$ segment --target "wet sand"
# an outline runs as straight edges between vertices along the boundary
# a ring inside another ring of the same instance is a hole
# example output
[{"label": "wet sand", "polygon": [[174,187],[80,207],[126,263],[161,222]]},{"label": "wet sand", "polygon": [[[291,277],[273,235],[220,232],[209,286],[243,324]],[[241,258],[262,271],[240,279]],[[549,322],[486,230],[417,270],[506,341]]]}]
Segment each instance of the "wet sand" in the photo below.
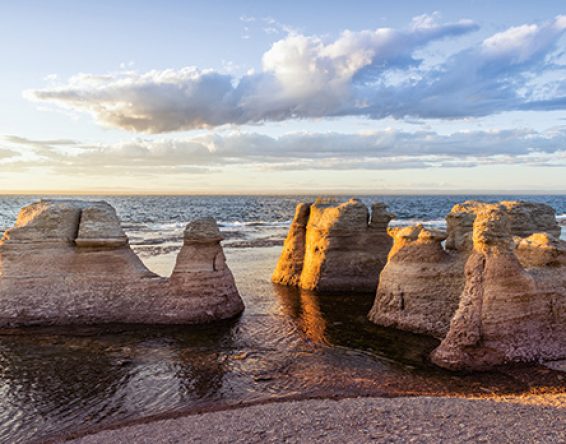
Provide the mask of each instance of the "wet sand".
[{"label": "wet sand", "polygon": [[106,442],[123,443],[179,443],[192,442],[215,443],[253,443],[276,442],[298,443],[309,442],[334,443],[354,442],[358,443],[375,442],[466,443],[488,442],[557,443],[566,441],[566,400],[563,395],[557,406],[546,406],[486,400],[471,400],[451,398],[412,397],[391,399],[383,398],[361,398],[337,400],[315,400],[274,403],[235,409],[146,422],[78,437],[69,442],[80,444],[90,444]]}]

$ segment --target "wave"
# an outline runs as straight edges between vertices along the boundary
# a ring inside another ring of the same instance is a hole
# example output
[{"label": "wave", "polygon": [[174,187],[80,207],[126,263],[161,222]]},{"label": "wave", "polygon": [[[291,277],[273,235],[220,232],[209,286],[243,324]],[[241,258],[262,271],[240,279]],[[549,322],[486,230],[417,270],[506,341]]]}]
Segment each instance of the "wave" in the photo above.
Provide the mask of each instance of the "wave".
[{"label": "wave", "polygon": [[390,226],[397,227],[402,227],[415,225],[420,224],[424,225],[425,227],[436,228],[446,228],[446,219],[427,219],[411,218],[406,219],[395,219],[390,222]]},{"label": "wave", "polygon": [[291,220],[285,221],[263,221],[219,221],[217,225],[221,228],[236,228],[251,227],[284,228],[289,227],[292,221]]}]

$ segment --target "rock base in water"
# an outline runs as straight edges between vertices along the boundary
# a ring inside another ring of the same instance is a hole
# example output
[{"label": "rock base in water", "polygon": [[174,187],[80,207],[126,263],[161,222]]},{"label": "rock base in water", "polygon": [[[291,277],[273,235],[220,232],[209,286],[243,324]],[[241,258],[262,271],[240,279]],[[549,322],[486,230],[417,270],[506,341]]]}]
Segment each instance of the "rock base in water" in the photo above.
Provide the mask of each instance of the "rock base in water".
[{"label": "rock base in water", "polygon": [[448,232],[444,233],[417,226],[392,231],[395,242],[381,276],[375,303],[369,314],[370,320],[378,324],[431,335],[442,339],[442,343],[432,354],[432,361],[443,367],[456,370],[472,370],[487,369],[500,364],[562,358],[566,357],[566,243],[555,237],[561,233],[552,209],[546,205],[521,202],[504,202],[497,204],[468,202],[454,207],[447,218]]},{"label": "rock base in water", "polygon": [[230,318],[241,312],[244,308],[232,275],[226,263],[220,242],[222,238],[213,218],[190,222],[185,231],[184,244],[179,254],[175,268],[170,278],[161,277],[149,271],[131,249],[113,208],[105,202],[90,202],[75,200],[43,200],[21,209],[14,227],[6,231],[0,243],[0,326],[61,324],[132,323],[192,324]]},{"label": "rock base in water", "polygon": [[299,287],[309,290],[375,292],[377,285],[379,273],[385,264],[392,242],[386,231],[392,215],[387,212],[383,204],[373,204],[371,211],[371,218],[367,207],[360,200],[352,199],[344,203],[319,199],[315,203],[298,205],[278,263],[272,277],[274,283]]}]

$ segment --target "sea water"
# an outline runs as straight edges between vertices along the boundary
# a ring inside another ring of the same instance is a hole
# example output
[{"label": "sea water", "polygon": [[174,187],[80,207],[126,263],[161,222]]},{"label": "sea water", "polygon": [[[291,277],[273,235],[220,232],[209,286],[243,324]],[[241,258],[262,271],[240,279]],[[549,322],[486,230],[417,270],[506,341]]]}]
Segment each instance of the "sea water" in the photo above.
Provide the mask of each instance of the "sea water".
[{"label": "sea water", "polygon": [[[218,220],[225,238],[224,245],[228,263],[233,272],[246,307],[244,314],[233,320],[202,326],[145,326],[117,325],[86,327],[5,329],[0,332],[0,442],[18,442],[57,437],[73,431],[108,426],[144,417],[284,399],[327,397],[506,393],[548,388],[548,374],[530,370],[499,371],[483,374],[453,374],[434,368],[426,358],[438,343],[435,339],[379,327],[366,319],[374,294],[321,294],[272,285],[269,280],[297,202],[313,200],[303,196],[192,196],[80,197],[107,200],[116,208],[134,249],[151,269],[166,276],[171,271],[185,224],[194,217],[213,216]],[[384,201],[397,217],[392,224],[403,225],[418,223],[443,228],[445,215],[455,203],[468,199],[495,200],[519,198],[515,196],[362,196],[363,202]],[[38,198],[28,196],[0,196],[0,231],[14,224],[18,209]],[[566,196],[529,196],[523,198],[552,205],[562,221],[566,217]]]}]

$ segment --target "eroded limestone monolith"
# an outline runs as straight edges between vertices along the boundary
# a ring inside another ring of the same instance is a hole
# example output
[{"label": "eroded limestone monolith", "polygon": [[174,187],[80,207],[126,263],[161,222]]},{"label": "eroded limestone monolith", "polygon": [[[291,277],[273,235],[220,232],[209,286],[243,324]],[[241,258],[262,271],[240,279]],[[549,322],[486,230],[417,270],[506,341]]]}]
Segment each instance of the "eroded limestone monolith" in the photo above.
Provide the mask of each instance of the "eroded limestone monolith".
[{"label": "eroded limestone monolith", "polygon": [[453,370],[482,370],[506,363],[559,359],[566,357],[566,244],[547,233],[537,233],[519,242],[518,249],[512,237],[513,224],[504,206],[495,205],[491,207],[484,207],[478,214],[473,225],[473,250],[467,261],[465,269],[466,282],[457,310],[450,323],[450,329],[438,348],[431,355],[432,361],[438,365]]},{"label": "eroded limestone monolith", "polygon": [[243,310],[243,304],[230,271],[226,265],[220,243],[221,237],[214,219],[193,221],[186,227],[184,243],[171,278],[161,277],[149,271],[130,247],[114,209],[106,202],[91,202],[76,200],[41,200],[22,209],[13,228],[6,231],[0,243],[0,326],[53,324],[138,323],[192,324],[233,317]]},{"label": "eroded limestone monolith", "polygon": [[[421,226],[389,230],[394,242],[385,267],[381,274],[374,305],[369,314],[369,319],[379,325],[390,326],[417,333],[428,334],[442,339],[448,331],[451,320],[458,306],[465,283],[464,267],[473,249],[473,226],[477,215],[486,208],[491,208],[492,204],[476,201],[468,201],[455,205],[447,216],[447,232],[431,230]],[[520,201],[504,201],[498,204],[509,220],[509,230],[518,240],[537,232],[543,232],[553,237],[560,234],[560,227],[556,222],[554,210],[549,205]]]},{"label": "eroded limestone monolith", "polygon": [[368,319],[378,324],[431,335],[444,340],[432,357],[437,364],[454,369],[481,369],[509,362],[551,359],[560,355],[556,350],[565,349],[564,334],[566,327],[566,243],[558,238],[560,230],[551,207],[543,204],[504,201],[497,205],[472,201],[454,206],[447,218],[447,233],[420,226],[389,230],[395,241],[381,276],[375,302]]},{"label": "eroded limestone monolith", "polygon": [[383,267],[392,244],[391,238],[387,234],[387,226],[392,217],[383,204],[373,204],[370,215],[368,208],[360,201],[355,198],[341,204],[332,200],[319,199],[312,204],[299,204],[297,208],[279,260],[272,277],[273,283],[296,286],[309,290],[330,291],[348,291],[371,292],[376,289],[380,271]]}]

